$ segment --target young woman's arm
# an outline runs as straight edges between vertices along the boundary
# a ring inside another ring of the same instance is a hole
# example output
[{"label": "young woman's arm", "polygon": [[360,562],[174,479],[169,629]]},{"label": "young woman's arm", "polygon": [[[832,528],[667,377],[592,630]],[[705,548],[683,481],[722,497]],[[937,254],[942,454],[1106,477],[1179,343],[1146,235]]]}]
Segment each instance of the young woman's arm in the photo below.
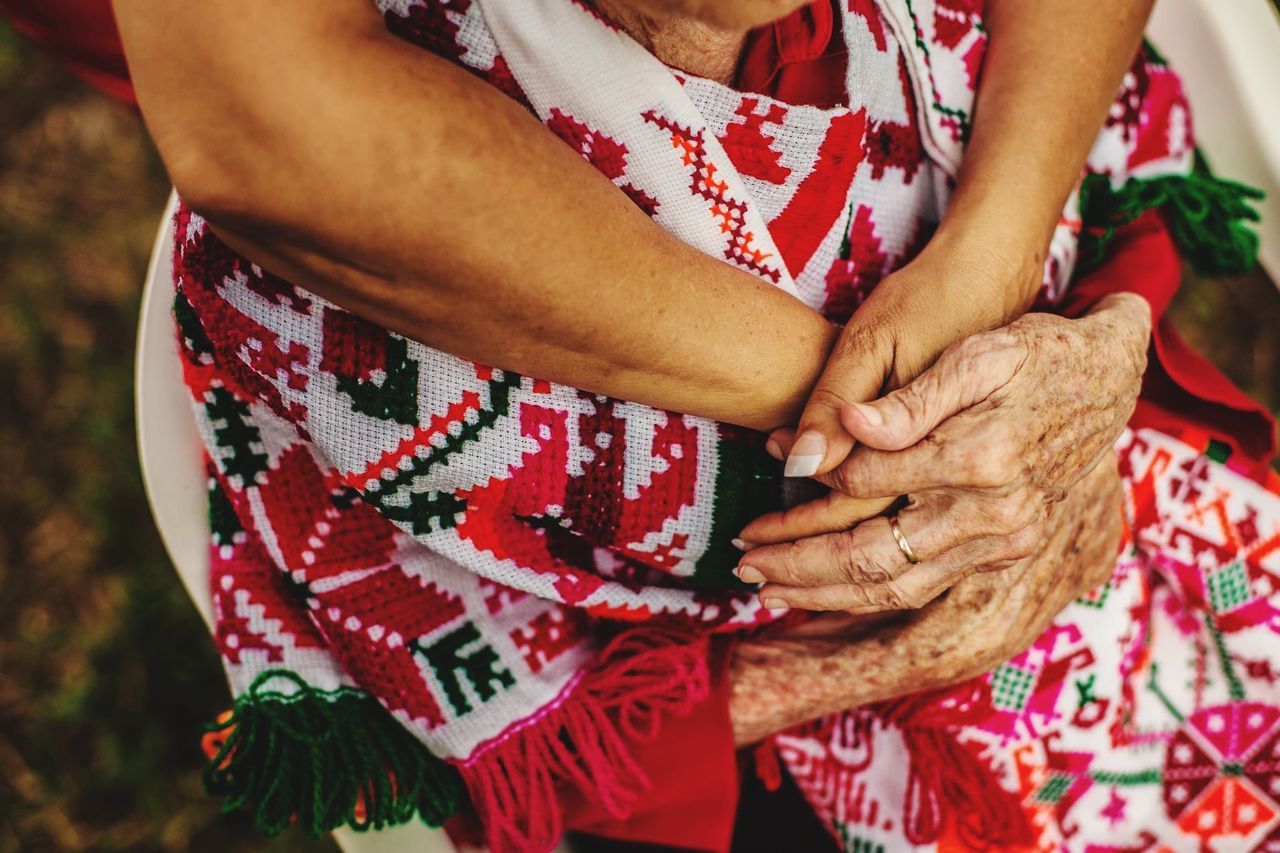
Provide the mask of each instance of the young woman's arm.
[{"label": "young woman's arm", "polygon": [[[875,398],[886,384],[895,387],[910,381],[952,343],[977,332],[1002,326],[1023,314],[1038,295],[1049,241],[1125,73],[1133,60],[1154,0],[1035,0],[986,0],[984,13],[990,39],[981,72],[972,133],[955,192],[937,233],[919,257],[883,282],[846,329],[800,421],[799,434],[788,471],[800,477],[830,470],[848,455],[853,441],[839,421],[842,407]],[[933,333],[923,335],[892,317],[920,313],[940,315]],[[889,362],[888,374],[870,369]]]},{"label": "young woman's arm", "polygon": [[[390,35],[368,0],[335,0],[320,7],[298,0],[259,4],[243,0],[217,0],[177,10],[133,0],[114,1],[142,108],[178,189],[232,245],[275,271],[377,322],[451,353],[610,395],[763,429],[795,421],[835,339],[835,329],[807,308],[749,275],[696,252],[658,228],[609,183],[508,98],[455,66]],[[1032,101],[1026,95],[1007,99],[1003,124],[982,105],[973,156],[990,164],[967,169],[946,230],[972,239],[936,242],[949,270],[991,269],[991,246],[978,239],[1002,184],[1019,193],[1030,170],[1003,169],[1027,145],[1042,153],[1061,143],[1052,133],[1047,147],[1022,130],[1014,106]],[[926,314],[947,317],[926,335],[910,310],[883,311],[858,326],[886,330],[846,345],[835,369],[879,376],[916,369],[893,364],[905,351],[876,344],[910,330],[915,349],[936,353],[959,338],[991,326],[989,305],[1021,304],[1026,282],[1001,275],[999,265],[983,301],[966,288],[931,283]],[[1016,54],[996,77],[1015,77],[1034,57]],[[1045,220],[1048,202],[1026,201],[1040,216],[1013,215],[1023,225]],[[795,0],[761,0],[755,5],[786,10]],[[659,5],[699,6],[694,0],[660,0]],[[1000,13],[1001,29],[1013,29],[1009,13]],[[954,310],[937,312],[940,298]]]},{"label": "young woman's arm", "polygon": [[115,7],[142,111],[178,190],[232,245],[269,269],[377,322],[449,353],[622,398],[764,429],[793,421],[835,338],[835,329],[811,309],[767,284],[684,245],[657,226],[608,181],[514,101],[454,65],[390,34],[369,0],[210,0],[195,5],[116,0]]}]

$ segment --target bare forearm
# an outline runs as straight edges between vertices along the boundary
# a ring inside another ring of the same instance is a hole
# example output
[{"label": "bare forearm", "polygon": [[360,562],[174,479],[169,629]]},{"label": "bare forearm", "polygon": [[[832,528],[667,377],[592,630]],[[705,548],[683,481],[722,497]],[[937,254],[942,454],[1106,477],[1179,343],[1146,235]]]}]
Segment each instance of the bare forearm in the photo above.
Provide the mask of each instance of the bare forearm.
[{"label": "bare forearm", "polygon": [[389,34],[367,0],[343,0],[318,11],[306,0],[265,4],[226,0],[171,12],[141,0],[117,0],[116,7],[142,107],[177,186],[229,242],[269,268],[381,324],[453,354],[622,398],[765,429],[794,420],[834,338],[834,329],[816,313],[766,283],[689,248],[663,231],[606,180],[513,101],[464,71]]},{"label": "bare forearm", "polygon": [[963,245],[977,240],[1018,268],[1023,290],[1011,289],[1003,309],[1005,323],[1027,309],[1036,294],[1048,242],[1138,45],[1154,0],[1103,0],[1085,4],[1070,0],[988,0],[985,11],[990,40],[982,71],[972,135],[954,197],[936,239]]}]

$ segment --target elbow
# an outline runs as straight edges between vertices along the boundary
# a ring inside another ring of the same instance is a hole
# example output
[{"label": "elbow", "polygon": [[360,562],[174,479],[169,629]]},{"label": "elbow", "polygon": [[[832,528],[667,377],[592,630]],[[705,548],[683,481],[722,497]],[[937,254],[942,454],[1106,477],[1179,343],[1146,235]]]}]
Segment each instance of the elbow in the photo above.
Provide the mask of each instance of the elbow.
[{"label": "elbow", "polygon": [[[160,158],[177,193],[187,206],[216,225],[235,230],[267,228],[280,218],[280,187],[273,185],[283,170],[272,166],[281,160],[278,129],[260,126],[246,119],[213,123],[208,116],[187,114],[148,123]],[[234,128],[234,132],[223,132],[222,127]]]},{"label": "elbow", "polygon": [[260,194],[255,191],[256,183],[249,171],[241,162],[244,158],[235,156],[224,147],[188,136],[175,143],[163,144],[157,141],[164,164],[174,188],[185,204],[211,222],[227,226],[253,221],[263,214]]}]

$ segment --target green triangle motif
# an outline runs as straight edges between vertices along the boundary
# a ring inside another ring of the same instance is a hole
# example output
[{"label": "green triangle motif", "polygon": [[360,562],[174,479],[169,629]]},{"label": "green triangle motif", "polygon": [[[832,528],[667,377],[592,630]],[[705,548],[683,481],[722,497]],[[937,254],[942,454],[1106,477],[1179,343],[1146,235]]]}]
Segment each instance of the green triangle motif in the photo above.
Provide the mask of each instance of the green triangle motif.
[{"label": "green triangle motif", "polygon": [[338,376],[337,389],[352,399],[352,410],[382,420],[389,420],[415,427],[419,425],[418,406],[419,362],[408,357],[408,343],[404,338],[391,334],[387,344],[387,368],[385,377],[381,383],[355,378]]},{"label": "green triangle motif", "polygon": [[249,407],[222,387],[214,387],[206,394],[205,407],[206,414],[212,425],[216,446],[231,451],[216,460],[227,477],[236,481],[232,485],[241,488],[259,484],[261,475],[268,469],[268,458],[263,449],[260,431],[249,419]]}]

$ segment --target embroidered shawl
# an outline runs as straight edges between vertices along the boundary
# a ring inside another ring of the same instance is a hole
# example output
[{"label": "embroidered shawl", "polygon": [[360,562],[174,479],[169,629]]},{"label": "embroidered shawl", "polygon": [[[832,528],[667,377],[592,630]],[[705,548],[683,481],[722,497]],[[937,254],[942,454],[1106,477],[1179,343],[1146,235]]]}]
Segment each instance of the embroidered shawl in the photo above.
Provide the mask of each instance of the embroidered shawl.
[{"label": "embroidered shawl", "polygon": [[[465,805],[480,819],[493,850],[550,849],[562,832],[557,787],[574,786],[620,817],[645,783],[629,752],[631,743],[654,735],[665,714],[685,711],[707,693],[707,637],[760,627],[775,618],[729,573],[737,558],[729,540],[746,521],[782,502],[780,473],[750,432],[469,362],[396,335],[274,276],[225,247],[185,205],[179,212],[175,255],[175,312],[188,384],[209,460],[216,637],[237,702],[210,735],[209,788],[253,809],[260,828],[276,832],[295,820],[316,834],[344,824],[376,828],[419,817],[437,823]],[[846,318],[881,276],[912,257],[945,207],[970,127],[975,82],[986,39],[975,3],[914,0],[851,3],[842,23],[849,54],[848,105],[832,109],[788,105],[670,70],[585,5],[571,0],[379,0],[390,30],[462,65],[520,102],[663,227],[690,245],[753,274],[835,318]],[[1163,180],[1173,195],[1196,179],[1188,113],[1175,77],[1150,54],[1137,61],[1056,235],[1045,271],[1045,297],[1053,302],[1068,288],[1082,247],[1101,255],[1110,232],[1140,211],[1135,189]],[[1082,245],[1080,210],[1093,213]]]}]

